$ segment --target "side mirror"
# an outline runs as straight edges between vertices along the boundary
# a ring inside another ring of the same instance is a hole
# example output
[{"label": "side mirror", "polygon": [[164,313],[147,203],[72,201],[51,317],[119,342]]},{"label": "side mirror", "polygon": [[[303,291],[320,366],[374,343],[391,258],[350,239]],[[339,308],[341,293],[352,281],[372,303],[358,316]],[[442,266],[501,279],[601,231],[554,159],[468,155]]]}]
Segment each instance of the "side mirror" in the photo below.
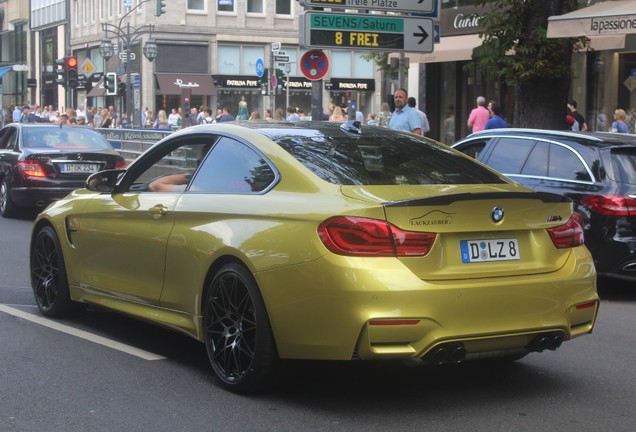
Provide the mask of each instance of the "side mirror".
[{"label": "side mirror", "polygon": [[91,191],[100,192],[112,192],[117,182],[126,170],[118,169],[112,169],[110,170],[106,170],[95,173],[88,177],[86,181],[86,188]]}]

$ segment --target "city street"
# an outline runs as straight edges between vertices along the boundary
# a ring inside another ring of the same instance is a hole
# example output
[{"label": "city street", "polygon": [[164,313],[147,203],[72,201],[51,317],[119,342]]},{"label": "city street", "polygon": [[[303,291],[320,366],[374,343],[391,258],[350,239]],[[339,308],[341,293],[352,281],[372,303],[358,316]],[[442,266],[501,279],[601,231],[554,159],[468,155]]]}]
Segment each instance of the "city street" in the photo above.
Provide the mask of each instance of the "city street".
[{"label": "city street", "polygon": [[636,420],[636,368],[633,363],[636,344],[636,284],[602,280],[600,292],[603,303],[594,333],[566,343],[556,352],[536,353],[508,366],[468,364],[430,368],[417,361],[368,363],[298,362],[285,364],[289,372],[284,384],[272,393],[247,397],[227,393],[215,383],[201,344],[181,335],[109,312],[92,308],[72,320],[55,321],[42,318],[35,305],[29,282],[28,248],[32,219],[0,219],[0,428],[0,432],[55,431],[365,431],[548,431],[633,431]]}]

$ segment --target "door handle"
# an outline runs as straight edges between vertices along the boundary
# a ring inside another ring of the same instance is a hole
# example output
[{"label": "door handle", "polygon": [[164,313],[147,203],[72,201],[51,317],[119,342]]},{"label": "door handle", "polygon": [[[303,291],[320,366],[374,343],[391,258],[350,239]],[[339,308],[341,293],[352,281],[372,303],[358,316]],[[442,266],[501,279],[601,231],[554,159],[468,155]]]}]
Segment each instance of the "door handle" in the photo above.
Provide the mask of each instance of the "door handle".
[{"label": "door handle", "polygon": [[161,204],[158,204],[148,209],[148,213],[154,218],[156,219],[160,217],[165,216],[168,212],[168,208]]}]

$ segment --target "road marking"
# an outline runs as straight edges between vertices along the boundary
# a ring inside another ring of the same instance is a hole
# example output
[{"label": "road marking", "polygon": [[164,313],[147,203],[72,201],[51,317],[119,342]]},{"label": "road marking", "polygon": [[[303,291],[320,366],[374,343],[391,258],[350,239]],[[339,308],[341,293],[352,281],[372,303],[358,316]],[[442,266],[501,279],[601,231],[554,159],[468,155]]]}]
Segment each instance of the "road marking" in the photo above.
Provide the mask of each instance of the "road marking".
[{"label": "road marking", "polygon": [[167,359],[165,357],[146,351],[100,336],[59,323],[43,317],[38,316],[1,304],[0,305],[0,312],[4,312],[8,314],[46,327],[55,330],[98,344],[150,361]]}]

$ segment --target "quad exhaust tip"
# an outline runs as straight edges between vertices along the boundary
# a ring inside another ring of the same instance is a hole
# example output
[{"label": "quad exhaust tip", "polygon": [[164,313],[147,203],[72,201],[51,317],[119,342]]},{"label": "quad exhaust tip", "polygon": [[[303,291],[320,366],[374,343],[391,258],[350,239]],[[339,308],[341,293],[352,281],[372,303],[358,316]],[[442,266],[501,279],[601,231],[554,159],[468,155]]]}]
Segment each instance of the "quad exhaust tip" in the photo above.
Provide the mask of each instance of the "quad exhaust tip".
[{"label": "quad exhaust tip", "polygon": [[[445,343],[437,346],[424,356],[423,360],[435,365],[452,364],[460,363],[466,360],[468,354],[466,349],[462,343]],[[525,349],[530,352],[542,352],[546,350],[555,351],[561,346],[565,339],[562,333],[550,333],[536,336]]]},{"label": "quad exhaust tip", "polygon": [[547,334],[538,336],[530,343],[527,349],[532,352],[542,352],[546,350],[556,351],[562,344],[564,340],[563,335],[559,334]]},{"label": "quad exhaust tip", "polygon": [[443,344],[437,347],[427,354],[424,359],[436,365],[454,363],[454,364],[463,362],[465,360],[467,353],[463,344],[455,343],[449,343],[447,344]]}]

